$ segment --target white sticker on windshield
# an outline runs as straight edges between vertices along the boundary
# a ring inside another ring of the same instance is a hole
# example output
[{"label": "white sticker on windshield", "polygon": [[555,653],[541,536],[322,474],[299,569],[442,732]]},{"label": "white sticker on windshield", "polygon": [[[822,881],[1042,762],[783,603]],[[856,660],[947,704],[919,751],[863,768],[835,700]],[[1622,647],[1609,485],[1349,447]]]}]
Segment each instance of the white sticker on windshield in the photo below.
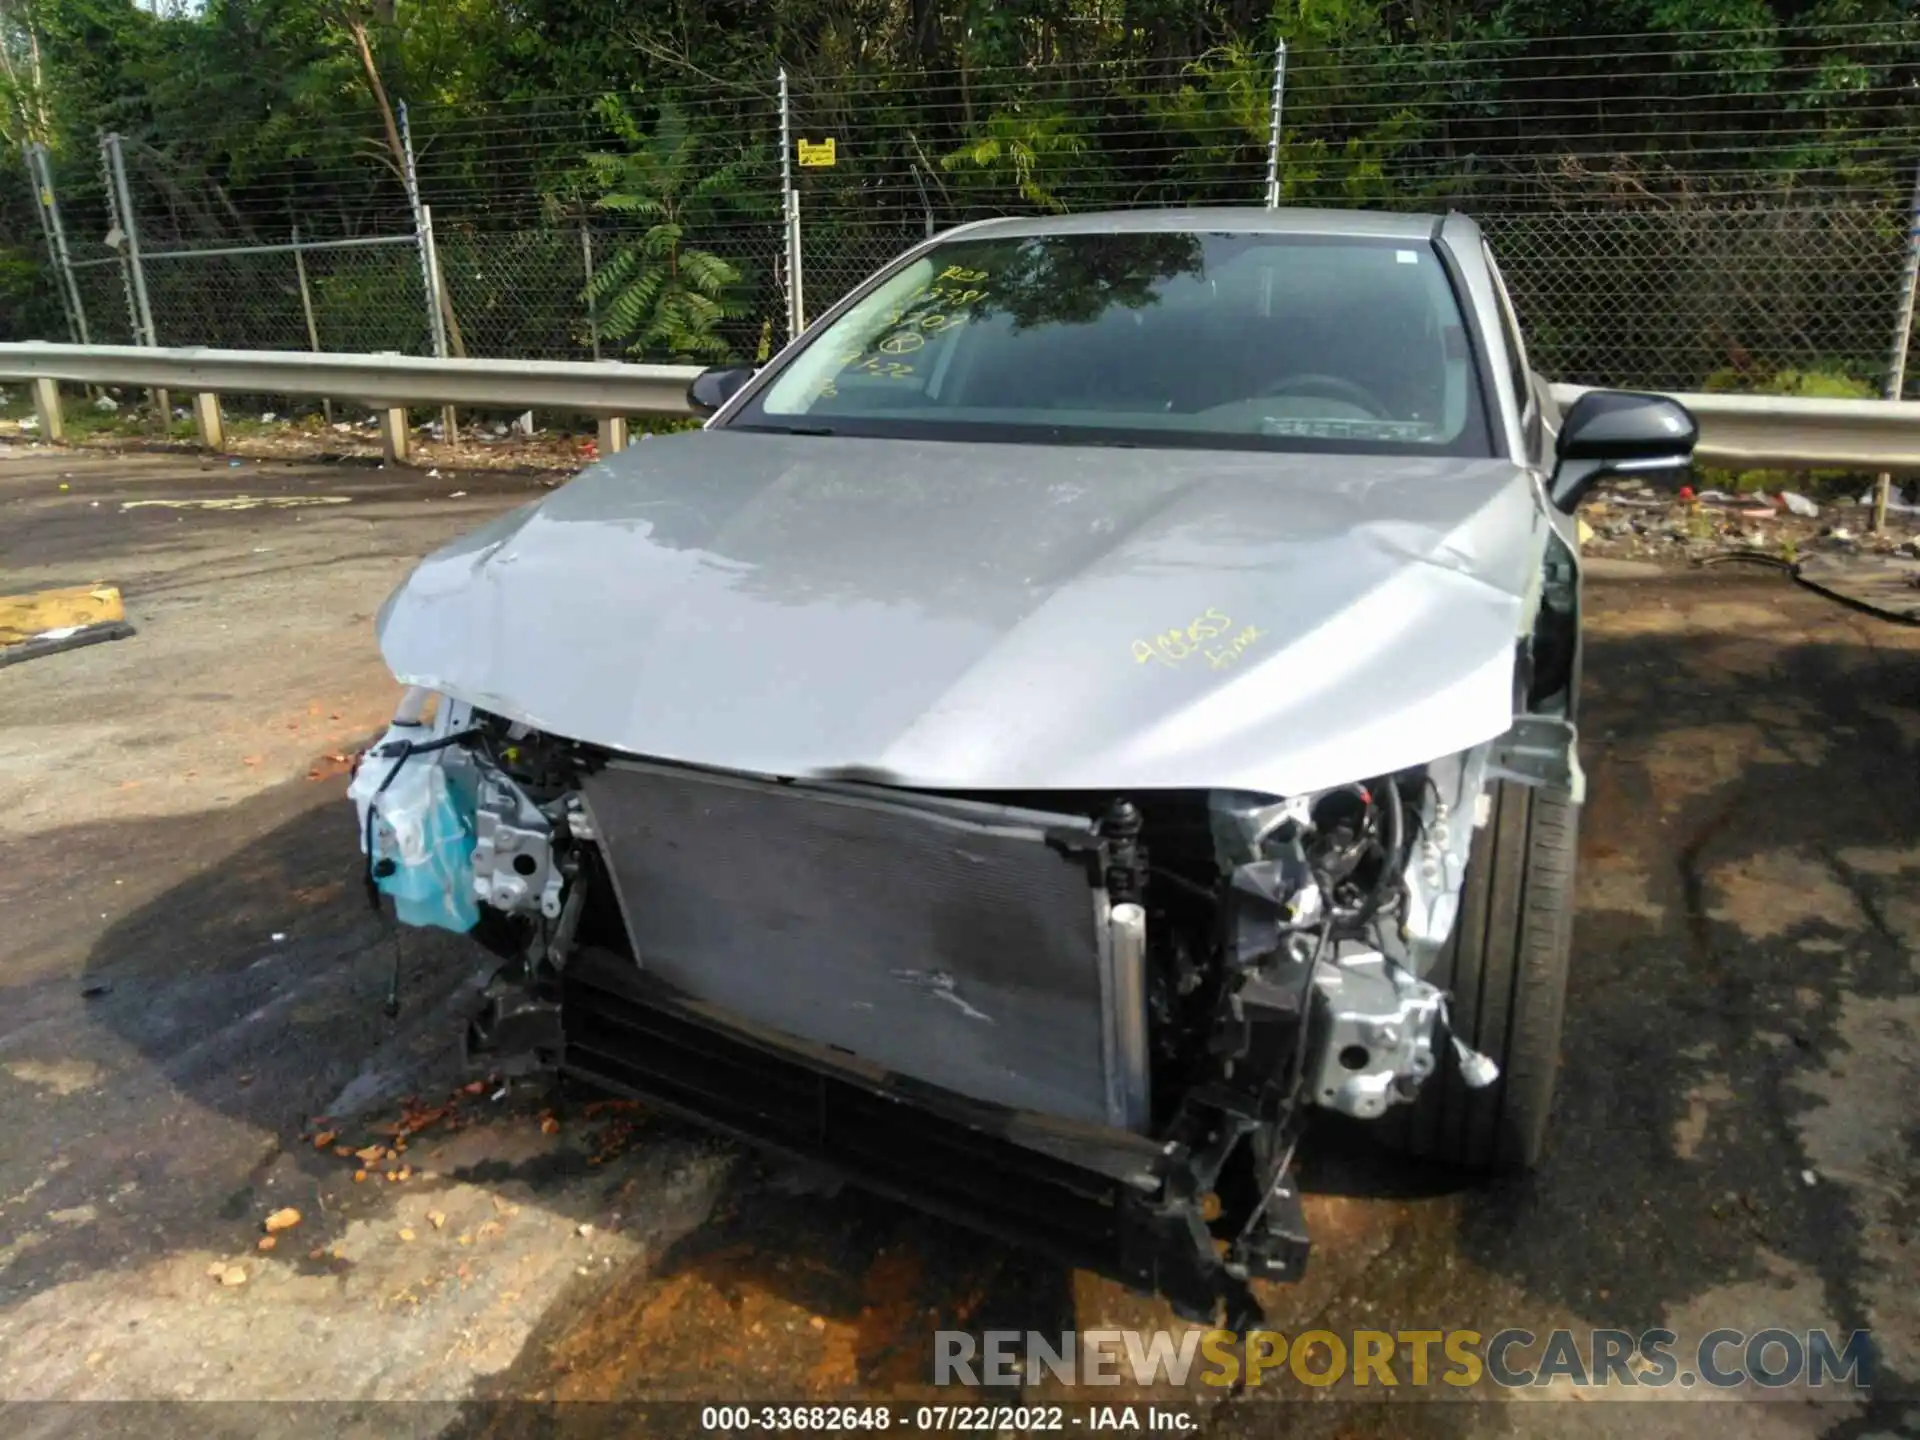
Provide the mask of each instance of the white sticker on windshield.
[{"label": "white sticker on windshield", "polygon": [[1410,250],[1396,250],[1396,262],[1402,264],[1417,264],[1417,252]]}]

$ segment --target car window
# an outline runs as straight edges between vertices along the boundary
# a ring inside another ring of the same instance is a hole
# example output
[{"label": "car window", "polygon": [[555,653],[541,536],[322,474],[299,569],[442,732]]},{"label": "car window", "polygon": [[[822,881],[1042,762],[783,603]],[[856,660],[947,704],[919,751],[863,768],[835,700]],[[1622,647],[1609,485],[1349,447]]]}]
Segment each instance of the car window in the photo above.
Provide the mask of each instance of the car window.
[{"label": "car window", "polygon": [[1022,439],[1427,454],[1491,454],[1491,439],[1458,301],[1436,251],[1425,241],[1151,231],[968,239],[939,244],[884,278],[794,356],[727,423],[763,428],[966,439]]}]

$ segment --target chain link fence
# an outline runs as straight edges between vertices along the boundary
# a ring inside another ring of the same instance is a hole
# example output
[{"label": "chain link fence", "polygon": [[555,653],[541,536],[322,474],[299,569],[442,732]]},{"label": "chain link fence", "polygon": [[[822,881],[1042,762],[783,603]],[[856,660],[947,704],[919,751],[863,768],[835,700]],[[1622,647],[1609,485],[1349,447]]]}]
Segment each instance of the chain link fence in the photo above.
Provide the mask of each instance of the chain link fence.
[{"label": "chain link fence", "polygon": [[[1920,152],[1920,108],[1897,72],[1823,110],[1792,87],[1819,83],[1827,55],[1790,56],[1771,76],[1780,94],[1747,94],[1741,37],[1671,36],[1595,41],[1512,47],[1443,47],[1357,62],[1335,50],[1289,56],[1278,144],[1270,108],[1274,55],[1237,46],[1185,61],[794,80],[784,114],[776,76],[682,86],[630,113],[589,97],[414,112],[419,201],[430,208],[454,351],[489,357],[688,359],[607,295],[589,299],[591,276],[658,243],[661,221],[610,208],[609,192],[644,179],[678,237],[643,269],[694,251],[723,260],[732,274],[714,333],[726,354],[753,360],[786,340],[788,304],[785,186],[794,193],[806,314],[816,316],[904,249],[940,228],[981,216],[1176,205],[1262,204],[1273,171],[1284,203],[1468,211],[1485,227],[1527,328],[1537,370],[1564,381],[1677,389],[1775,386],[1786,372],[1812,372],[1869,391],[1885,383],[1908,232],[1906,184]],[[191,188],[152,151],[129,142],[128,172],[156,344],[431,354],[435,341],[410,201],[391,168],[367,159],[368,131],[314,139],[312,154],[218,208],[188,206]],[[132,343],[139,332],[113,210],[96,156],[78,155],[58,166],[75,282],[94,342]],[[697,137],[679,152],[667,140],[678,120]],[[1642,91],[1601,101],[1610,80]],[[296,254],[287,246],[296,222],[311,239]],[[626,171],[591,161],[640,156]]]}]

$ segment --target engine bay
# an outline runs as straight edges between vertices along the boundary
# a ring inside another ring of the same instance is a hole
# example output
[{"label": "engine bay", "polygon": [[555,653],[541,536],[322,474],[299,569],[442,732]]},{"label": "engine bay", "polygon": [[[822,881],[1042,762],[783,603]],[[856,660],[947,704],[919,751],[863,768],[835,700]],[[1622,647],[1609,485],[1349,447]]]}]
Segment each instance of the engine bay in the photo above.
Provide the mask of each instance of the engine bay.
[{"label": "engine bay", "polygon": [[829,1159],[888,1192],[951,1211],[952,1153],[921,1178],[882,1175],[899,1160],[850,1139],[844,1122],[774,1115],[765,1086],[813,1086],[857,1111],[879,1096],[906,1101],[966,1144],[996,1146],[991,1193],[954,1218],[1029,1241],[1039,1223],[998,1219],[1021,1166],[1071,1166],[1068,1186],[1098,1211],[1062,1243],[1106,1234],[1101,1256],[1073,1255],[1162,1293],[1193,1317],[1256,1315],[1247,1281],[1297,1279],[1308,1253],[1290,1161],[1313,1109],[1374,1121],[1409,1101],[1446,1064],[1472,1087],[1492,1083],[1497,1068],[1450,1033],[1446,994],[1427,978],[1455,926],[1471,841],[1494,776],[1514,773],[1513,736],[1403,771],[1286,799],[1231,791],[1008,794],[902,792],[866,783],[741,777],[626,758],[448,701],[429,718],[405,711],[355,776],[373,893],[401,894],[422,856],[439,854],[382,804],[407,766],[435,766],[464,839],[472,922],[454,904],[426,922],[469,931],[503,962],[468,1033],[470,1054],[506,1074],[556,1069],[665,1103],[774,1148]]}]

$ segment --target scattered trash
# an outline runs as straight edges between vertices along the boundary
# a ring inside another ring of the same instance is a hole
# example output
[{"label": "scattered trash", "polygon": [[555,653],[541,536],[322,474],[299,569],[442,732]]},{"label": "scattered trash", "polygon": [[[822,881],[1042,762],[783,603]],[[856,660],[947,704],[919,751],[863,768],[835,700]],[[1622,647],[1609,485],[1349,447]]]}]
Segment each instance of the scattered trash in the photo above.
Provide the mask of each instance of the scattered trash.
[{"label": "scattered trash", "polygon": [[248,1278],[247,1272],[243,1266],[224,1262],[216,1262],[207,1269],[207,1274],[224,1286],[233,1287],[245,1284]]},{"label": "scattered trash", "polygon": [[441,478],[441,474],[436,467],[428,471],[427,478],[431,478],[436,479]]},{"label": "scattered trash", "polygon": [[262,1236],[257,1242],[256,1249],[262,1252],[272,1251],[277,1245],[277,1237],[270,1234]]},{"label": "scattered trash", "polygon": [[330,428],[335,431],[344,433],[349,432],[354,428],[351,422],[343,421],[332,423]]},{"label": "scattered trash", "polygon": [[1816,518],[1819,514],[1819,506],[1808,498],[1795,492],[1783,491],[1779,497],[1781,502],[1791,513],[1807,518]]},{"label": "scattered trash", "polygon": [[266,1217],[263,1228],[271,1235],[297,1226],[302,1218],[301,1213],[297,1208],[286,1207],[275,1211]]},{"label": "scattered trash", "polygon": [[463,490],[451,493],[447,498],[451,499],[460,498],[464,498],[469,493]]},{"label": "scattered trash", "polygon": [[1678,498],[1684,502],[1690,502],[1697,498],[1692,486],[1682,485],[1678,492]]},{"label": "scattered trash", "polygon": [[1810,1188],[1815,1187],[1818,1182],[1818,1178],[1815,1172],[1810,1169],[1803,1169],[1800,1177],[1804,1185]]},{"label": "scattered trash", "polygon": [[581,1223],[576,1230],[576,1234],[584,1238],[590,1238],[595,1232],[595,1226],[590,1223]]},{"label": "scattered trash", "polygon": [[285,932],[272,932],[270,938],[272,942],[277,943],[283,942],[287,938]]},{"label": "scattered trash", "polygon": [[314,1136],[312,1143],[316,1149],[324,1149],[333,1144],[337,1137],[337,1132],[333,1130],[325,1130]]},{"label": "scattered trash", "polygon": [[490,1096],[490,1100],[496,1103],[506,1098],[509,1092],[509,1087],[503,1084]]},{"label": "scattered trash", "polygon": [[435,1230],[443,1229],[447,1218],[443,1212],[430,1211],[426,1218]]},{"label": "scattered trash", "polygon": [[500,423],[495,423],[491,428],[492,434],[496,436],[503,437],[509,433],[507,425]]},{"label": "scattered trash", "polygon": [[262,414],[260,418],[262,423],[274,423],[279,418],[276,412],[269,411]]},{"label": "scattered trash", "polygon": [[410,1243],[416,1239],[416,1233],[410,1228],[403,1228],[398,1232],[401,1241]]},{"label": "scattered trash", "polygon": [[18,423],[20,430],[28,433],[38,431],[39,423],[38,418],[29,416],[21,419]]},{"label": "scattered trash", "polygon": [[120,407],[118,402],[110,396],[103,393],[94,401],[94,408],[103,413],[116,413]]},{"label": "scattered trash", "polygon": [[228,468],[240,468],[244,462],[238,459],[231,459],[228,463]]},{"label": "scattered trash", "polygon": [[534,432],[533,417],[533,412],[529,409],[514,421],[512,428],[524,436],[531,437]]}]

